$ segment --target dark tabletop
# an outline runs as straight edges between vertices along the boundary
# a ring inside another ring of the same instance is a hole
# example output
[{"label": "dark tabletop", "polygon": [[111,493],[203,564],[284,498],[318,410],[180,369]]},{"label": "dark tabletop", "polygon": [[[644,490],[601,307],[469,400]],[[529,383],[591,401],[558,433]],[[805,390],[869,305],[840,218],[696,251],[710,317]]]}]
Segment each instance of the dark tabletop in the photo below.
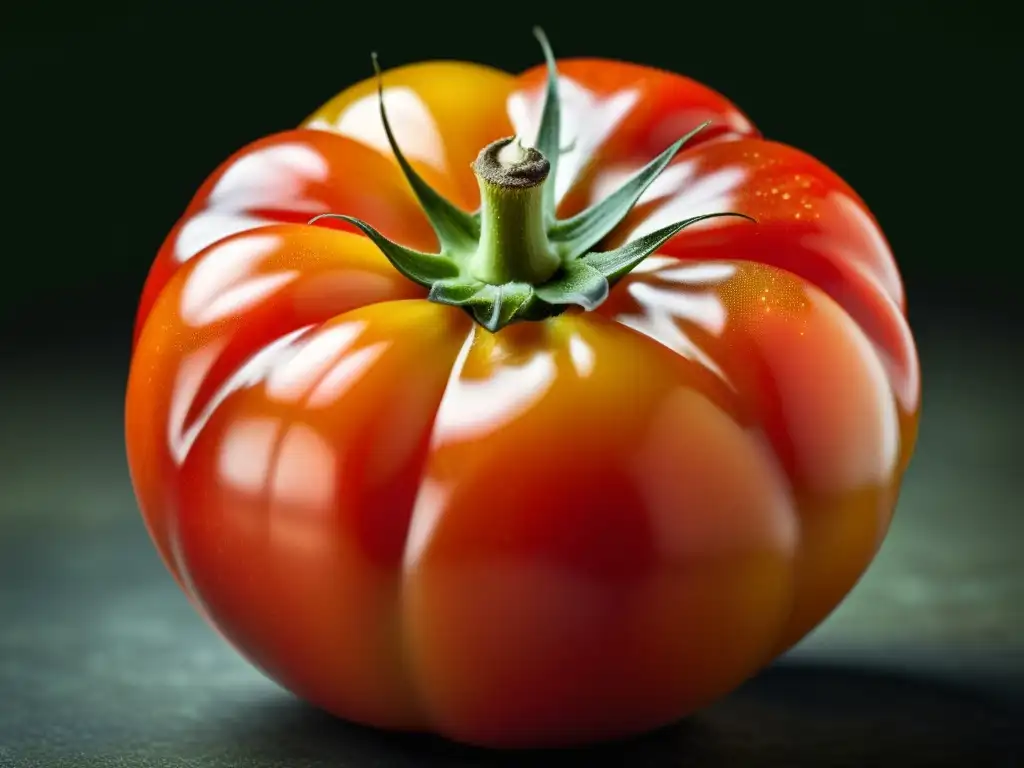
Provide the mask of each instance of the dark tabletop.
[{"label": "dark tabletop", "polygon": [[398,737],[340,723],[291,697],[248,666],[196,616],[157,558],[136,511],[126,472],[120,428],[124,370],[114,353],[61,355],[59,365],[42,356],[0,366],[0,766],[123,766],[127,768],[322,766],[542,765],[579,759],[581,765],[666,766],[999,766],[1023,765],[1020,730],[1024,730],[1024,517],[1021,513],[1020,430],[1024,405],[1005,364],[1012,347],[965,334],[924,343],[925,411],[921,441],[890,536],[869,573],[837,612],[795,651],[726,699],[677,726],[638,739],[577,753],[493,754],[419,737]]}]

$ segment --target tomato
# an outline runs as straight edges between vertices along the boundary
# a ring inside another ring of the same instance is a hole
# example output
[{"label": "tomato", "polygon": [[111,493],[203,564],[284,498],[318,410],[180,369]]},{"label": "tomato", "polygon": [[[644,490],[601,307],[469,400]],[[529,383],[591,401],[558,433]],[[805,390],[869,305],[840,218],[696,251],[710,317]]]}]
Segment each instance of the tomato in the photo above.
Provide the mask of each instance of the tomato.
[{"label": "tomato", "polygon": [[[864,201],[835,173],[797,149],[762,138],[746,116],[723,96],[683,76],[633,64],[579,58],[513,75],[469,63],[422,63],[386,72],[384,101],[395,147],[385,132],[374,78],[351,87],[312,114],[303,126],[255,142],[227,160],[202,186],[157,254],[140,302],[126,402],[126,440],[133,484],[148,529],[167,566],[199,611],[250,661],[283,686],[340,717],[384,728],[430,731],[464,742],[497,747],[564,745],[637,733],[679,719],[732,690],[819,624],[855,586],[886,534],[917,436],[921,381],[900,276],[886,240]],[[653,174],[637,200],[581,235],[563,222],[604,200],[675,140],[709,121]],[[529,159],[539,171],[517,189],[492,186]],[[507,290],[489,272],[491,251],[505,259]],[[713,213],[745,214],[698,221],[670,231],[664,225]],[[536,230],[540,261],[525,259],[527,232]],[[644,253],[621,269],[623,249],[642,240]],[[527,146],[497,140],[516,134]]]}]

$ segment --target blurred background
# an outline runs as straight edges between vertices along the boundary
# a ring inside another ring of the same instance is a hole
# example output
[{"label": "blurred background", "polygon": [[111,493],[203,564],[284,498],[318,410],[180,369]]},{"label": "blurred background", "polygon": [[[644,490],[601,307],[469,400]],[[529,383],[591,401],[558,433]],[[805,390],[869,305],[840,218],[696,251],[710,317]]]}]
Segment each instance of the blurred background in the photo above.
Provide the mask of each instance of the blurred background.
[{"label": "blurred background", "polygon": [[[467,59],[518,72],[541,60],[530,26],[543,24],[559,56],[606,56],[650,64],[700,79],[737,102],[767,136],[802,148],[829,164],[868,201],[892,244],[903,274],[924,372],[922,435],[891,533],[872,569],[838,611],[778,665],[692,721],[636,741],[587,754],[588,762],[615,765],[1018,765],[1024,696],[1024,485],[1019,468],[1024,405],[1020,365],[1021,153],[1015,111],[1024,59],[997,4],[902,1],[837,7],[634,3],[604,11],[558,3],[400,8],[338,4],[171,4],[118,11],[111,2],[63,9],[28,3],[5,10],[0,33],[0,146],[4,203],[0,327],[0,766],[127,765],[338,766],[520,763],[418,739],[393,739],[337,723],[293,700],[246,665],[193,612],[159,561],[136,510],[123,452],[122,405],[134,311],[146,272],[164,236],[207,174],[232,152],[260,136],[293,127],[331,95],[371,73],[369,52],[377,49],[385,68],[431,58]],[[540,754],[530,764],[567,758]]]}]

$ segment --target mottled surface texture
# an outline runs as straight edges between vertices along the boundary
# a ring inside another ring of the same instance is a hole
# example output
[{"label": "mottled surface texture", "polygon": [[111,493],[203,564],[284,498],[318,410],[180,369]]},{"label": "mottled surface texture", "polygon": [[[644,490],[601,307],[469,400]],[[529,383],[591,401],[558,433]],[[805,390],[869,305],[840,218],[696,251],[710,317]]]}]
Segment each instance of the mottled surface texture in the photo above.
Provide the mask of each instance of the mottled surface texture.
[{"label": "mottled surface texture", "polygon": [[1006,365],[1011,348],[964,334],[924,340],[924,415],[921,442],[890,537],[869,573],[839,610],[789,657],[707,711],[678,726],[629,743],[606,746],[583,755],[494,755],[419,738],[389,736],[340,723],[298,702],[254,671],[196,616],[159,561],[138,518],[126,473],[120,428],[123,369],[82,352],[58,366],[43,361],[20,361],[0,373],[0,746],[0,766],[277,766],[539,765],[582,758],[581,764],[656,766],[807,765],[1010,766],[1018,764],[1024,693],[1024,515],[1020,514],[1019,431],[1023,408]]}]

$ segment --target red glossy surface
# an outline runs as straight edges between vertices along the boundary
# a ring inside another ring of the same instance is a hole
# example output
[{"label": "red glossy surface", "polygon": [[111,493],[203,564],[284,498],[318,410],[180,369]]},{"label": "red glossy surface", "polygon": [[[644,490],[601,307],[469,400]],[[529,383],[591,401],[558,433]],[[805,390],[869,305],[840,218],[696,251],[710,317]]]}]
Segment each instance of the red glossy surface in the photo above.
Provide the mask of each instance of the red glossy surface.
[{"label": "red glossy surface", "polygon": [[[301,223],[321,212],[344,212],[364,218],[391,237],[428,250],[436,244],[382,140],[370,82],[352,87],[309,118],[307,127],[272,136],[239,152],[205,183],[158,255],[142,298],[126,407],[129,463],[140,505],[160,554],[201,611],[251,660],[290,689],[340,716],[385,727],[424,729],[489,746],[564,744],[637,732],[671,721],[725,693],[805,634],[835,607],[867,567],[885,534],[916,437],[920,387],[916,353],[903,313],[902,285],[887,244],[863,201],[830,170],[794,149],[765,141],[729,101],[690,80],[633,65],[590,60],[561,62],[564,130],[562,213],[579,210],[689,129],[710,118],[715,126],[681,154],[607,244],[695,214],[732,209],[759,221],[719,220],[686,229],[619,286],[600,309],[486,333],[458,310],[429,303],[360,235]],[[478,202],[469,162],[483,144],[517,131],[530,138],[538,115],[539,69],[515,77],[473,65],[428,63],[386,72],[386,98],[399,142],[429,181],[468,209]]]}]

